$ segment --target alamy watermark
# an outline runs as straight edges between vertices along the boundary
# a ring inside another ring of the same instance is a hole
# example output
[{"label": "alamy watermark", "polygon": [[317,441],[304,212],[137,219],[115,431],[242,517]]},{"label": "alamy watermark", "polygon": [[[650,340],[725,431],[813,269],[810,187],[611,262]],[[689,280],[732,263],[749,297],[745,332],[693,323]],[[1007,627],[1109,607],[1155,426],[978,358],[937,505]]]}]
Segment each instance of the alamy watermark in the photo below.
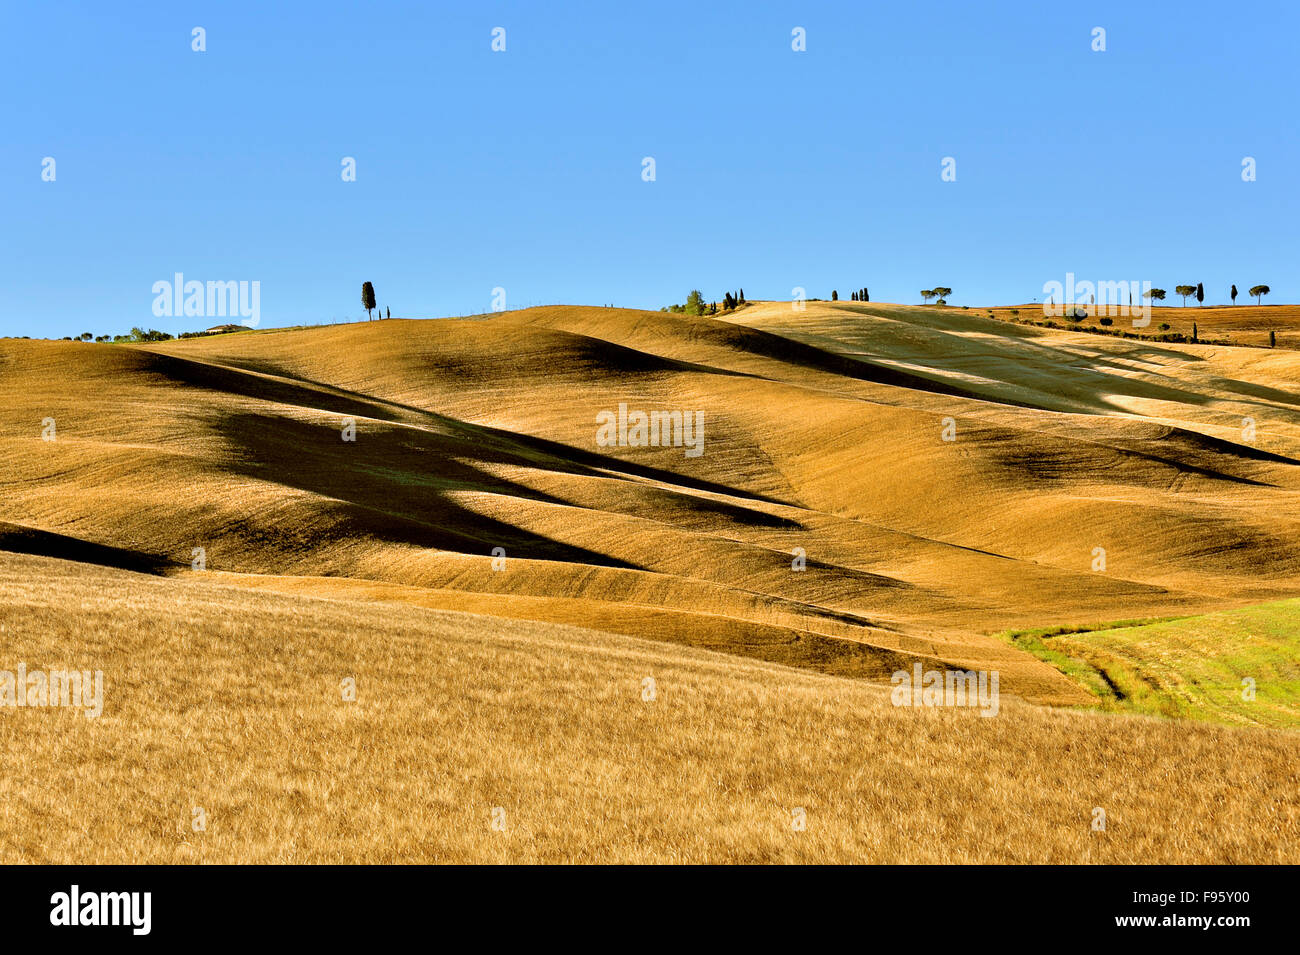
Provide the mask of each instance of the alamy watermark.
[{"label": "alamy watermark", "polygon": [[1152,309],[1150,292],[1153,284],[1149,281],[1088,281],[1076,282],[1074,272],[1067,272],[1065,284],[1052,279],[1043,285],[1044,302],[1043,309],[1045,317],[1061,317],[1080,308],[1086,309],[1089,315],[1105,316],[1110,318],[1136,316],[1132,321],[1133,328],[1144,328],[1151,323]]},{"label": "alamy watermark", "polygon": [[0,706],[16,707],[66,707],[83,709],[86,718],[97,718],[103,712],[103,671],[27,670],[25,663],[19,663],[15,671],[0,670]]},{"label": "alamy watermark", "polygon": [[151,911],[152,895],[150,891],[82,891],[78,884],[72,884],[68,892],[56,892],[50,896],[51,909],[49,920],[52,926],[129,926],[135,936],[149,935],[151,929]]},{"label": "alamy watermark", "polygon": [[911,672],[900,670],[893,673],[891,699],[895,706],[936,707],[980,707],[982,717],[996,716],[999,711],[999,671],[925,670],[918,661]]},{"label": "alamy watermark", "polygon": [[617,412],[602,410],[596,416],[596,444],[600,447],[683,447],[687,458],[700,457],[704,448],[704,411],[628,411],[627,403],[620,403]]},{"label": "alamy watermark", "polygon": [[260,281],[185,281],[182,273],[175,273],[173,281],[161,280],[153,284],[152,291],[155,296],[152,307],[154,317],[240,317],[242,325],[255,329],[260,321]]}]

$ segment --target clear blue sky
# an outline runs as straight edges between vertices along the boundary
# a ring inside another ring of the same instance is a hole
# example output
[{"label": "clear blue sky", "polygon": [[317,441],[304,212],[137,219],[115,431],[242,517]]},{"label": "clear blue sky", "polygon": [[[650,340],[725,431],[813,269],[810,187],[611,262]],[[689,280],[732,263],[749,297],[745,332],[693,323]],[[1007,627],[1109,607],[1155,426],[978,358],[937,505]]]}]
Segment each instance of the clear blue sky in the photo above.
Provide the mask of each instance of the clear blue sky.
[{"label": "clear blue sky", "polygon": [[[0,283],[0,336],[126,332],[133,324],[177,333],[210,322],[152,315],[152,284],[182,271],[187,279],[260,281],[262,327],[361,318],[360,283],[370,279],[394,315],[425,317],[486,312],[499,285],[510,307],[562,302],[659,308],[698,286],[711,300],[741,285],[750,298],[788,298],[796,285],[821,298],[867,284],[875,301],[917,301],[917,289],[950,285],[953,305],[1040,301],[1046,280],[1149,280],[1161,288],[1204,281],[1209,302],[1225,300],[1228,285],[1270,284],[1273,301],[1297,301],[1298,9],[1294,3],[1116,2],[677,3],[75,3],[9,1],[0,13],[6,48],[0,63]],[[341,181],[342,157],[356,157],[357,182]],[[1241,181],[1242,157],[1257,159],[1257,182]],[[940,181],[942,157],[956,158],[956,182]],[[506,27],[506,52],[490,51],[494,26]],[[791,51],[793,27],[806,28],[807,52]],[[655,157],[657,181],[641,181],[642,157]],[[191,51],[192,27],[205,28],[207,52]],[[1106,28],[1106,53],[1090,49],[1095,26]],[[43,157],[56,158],[56,181],[41,181]]]}]

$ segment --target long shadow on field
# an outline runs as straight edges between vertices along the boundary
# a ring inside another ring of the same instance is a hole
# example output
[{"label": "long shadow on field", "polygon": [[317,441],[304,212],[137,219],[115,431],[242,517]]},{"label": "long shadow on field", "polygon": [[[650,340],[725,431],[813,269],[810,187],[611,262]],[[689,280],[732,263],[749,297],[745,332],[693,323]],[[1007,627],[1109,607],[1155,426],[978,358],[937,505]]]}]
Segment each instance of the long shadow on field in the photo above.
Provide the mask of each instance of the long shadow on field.
[{"label": "long shadow on field", "polygon": [[283,379],[215,363],[193,360],[156,352],[146,352],[150,357],[148,371],[183,387],[197,388],[223,394],[232,394],[263,401],[319,410],[349,417],[366,417],[398,422],[403,417],[393,408],[385,407],[384,403],[328,386]]},{"label": "long shadow on field", "polygon": [[[490,463],[504,463],[541,468],[580,476],[609,477],[610,471],[695,490],[766,503],[790,506],[789,502],[758,493],[608,456],[546,439],[467,422],[423,408],[369,396],[298,377],[276,378],[266,372],[252,373],[248,370],[149,352],[154,360],[148,370],[181,385],[349,417],[375,419],[454,433],[473,448],[474,456]],[[779,520],[756,510],[751,520],[753,524],[779,526]]]},{"label": "long shadow on field", "polygon": [[78,538],[0,521],[0,551],[55,558],[142,573],[161,575],[176,565],[174,561],[140,551],[98,544]]},{"label": "long shadow on field", "polygon": [[1194,474],[1212,480],[1257,487],[1278,487],[1245,474],[1233,473],[1232,468],[1241,469],[1245,460],[1287,464],[1299,463],[1292,459],[1222,440],[1172,429],[1167,437],[1146,442],[1117,435],[1105,441],[1048,439],[1032,432],[993,426],[971,429],[971,434],[990,461],[1017,475],[1042,481],[1075,481],[1083,474],[1104,473],[1109,480],[1119,484],[1160,489],[1168,486],[1173,472]]},{"label": "long shadow on field", "polygon": [[1295,394],[1277,389],[1235,379],[1216,378],[1212,381],[1216,386],[1228,391],[1257,399],[1268,404],[1279,404],[1295,406],[1300,406],[1300,395]]},{"label": "long shadow on field", "polygon": [[[932,366],[937,376],[948,370],[975,374],[1001,386],[1041,391],[1049,402],[1020,400],[993,393],[977,384],[945,389],[916,372],[910,376],[928,384],[907,386],[1004,405],[1032,408],[1052,407],[1051,399],[1100,414],[1127,410],[1099,396],[1109,393],[1122,396],[1155,399],[1200,406],[1210,402],[1207,396],[1172,385],[1108,371],[1132,371],[1124,362],[1139,361],[1153,363],[1154,358],[1190,360],[1184,353],[1133,340],[1129,349],[1119,356],[1100,352],[1083,357],[1042,335],[1040,339],[1006,335],[1003,323],[992,322],[986,330],[992,337],[980,340],[978,350],[972,353],[969,335],[928,324],[909,326],[923,330],[924,335],[891,359]],[[879,368],[872,355],[843,356],[843,360]],[[1146,376],[1167,379],[1165,375],[1150,370]]]},{"label": "long shadow on field", "polygon": [[544,537],[471,511],[455,503],[450,494],[459,491],[494,493],[543,503],[564,504],[557,499],[499,477],[468,463],[466,458],[483,460],[474,447],[447,435],[409,427],[389,427],[372,421],[358,423],[355,441],[343,441],[340,428],[260,413],[221,414],[212,424],[233,451],[222,466],[235,473],[305,491],[338,502],[326,511],[307,539],[249,520],[236,534],[299,551],[324,543],[362,542],[369,539],[486,556],[498,545],[513,557],[639,569],[630,562]]},{"label": "long shadow on field", "polygon": [[696,329],[692,337],[715,345],[758,355],[800,368],[826,373],[855,380],[953,397],[965,398],[1016,407],[1037,408],[1034,404],[1000,396],[989,395],[976,389],[879,363],[868,357],[853,357],[794,338],[747,326],[717,321],[717,327],[712,327],[703,335]]}]

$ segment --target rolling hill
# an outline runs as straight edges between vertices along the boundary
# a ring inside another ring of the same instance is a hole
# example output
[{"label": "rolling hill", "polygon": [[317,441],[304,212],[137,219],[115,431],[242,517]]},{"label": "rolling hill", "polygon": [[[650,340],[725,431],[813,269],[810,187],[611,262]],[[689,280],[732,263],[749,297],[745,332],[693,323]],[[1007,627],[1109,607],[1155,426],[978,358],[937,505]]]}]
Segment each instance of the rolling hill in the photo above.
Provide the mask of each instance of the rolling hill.
[{"label": "rolling hill", "polygon": [[[1300,857],[1300,734],[1048,709],[1008,700],[991,720],[970,709],[894,708],[887,687],[654,641],[560,625],[414,607],[251,591],[217,577],[179,579],[37,556],[0,552],[0,630],[7,658],[30,666],[99,667],[104,671],[104,714],[93,720],[72,709],[0,709],[0,837],[9,862],[72,863],[644,862],[853,862],[1294,863]],[[340,687],[350,679],[356,699],[345,701]]]},{"label": "rolling hill", "polygon": [[[156,787],[152,804],[98,824],[145,826],[129,853],[139,858],[385,859],[434,851],[413,822],[390,842],[348,849],[342,828],[430,797],[475,835],[431,841],[454,859],[507,857],[475,828],[502,779],[527,788],[513,757],[561,760],[531,791],[530,839],[510,851],[538,858],[796,858],[1172,860],[1295,859],[1295,734],[1042,709],[1038,705],[1099,705],[1089,687],[999,632],[1209,614],[1278,602],[1300,593],[1300,351],[1160,343],[1025,326],[954,308],[816,302],[755,304],[718,318],[559,305],[461,320],[395,321],[245,333],[136,346],[0,339],[0,581],[11,657],[102,659],[110,692],[104,720],[63,723],[116,785]],[[999,719],[890,707],[889,674],[915,665],[999,671],[1006,710]],[[185,787],[177,775],[208,779],[229,806],[245,799],[246,823],[217,848],[167,834]],[[597,423],[620,410],[702,415],[702,454],[679,446],[608,446]],[[1158,795],[1184,792],[1176,760],[1211,762],[1223,781],[1267,778],[1263,805],[1215,793],[1234,834],[1210,829],[1200,802],[1160,806]],[[101,784],[85,782],[62,804],[36,792],[41,758],[57,762],[75,744],[48,738],[11,779],[10,830],[51,814],[63,823]],[[363,670],[396,709],[439,707],[403,736],[388,713],[351,717],[327,696],[347,668]],[[999,837],[960,851],[914,844],[928,822],[957,827],[969,801],[1010,814]],[[647,726],[639,680],[672,672],[694,687],[688,727]],[[1089,835],[1085,791],[1103,791],[1131,809],[1146,833],[1104,850]],[[813,800],[812,779],[836,824],[798,848],[755,821]],[[665,763],[682,785],[638,810],[633,767]],[[584,848],[554,827],[596,813],[601,821]],[[113,763],[124,744],[164,759],[156,780],[141,762]],[[655,840],[664,811],[708,823]],[[335,785],[320,774],[345,751],[361,762]],[[27,858],[70,858],[58,841],[23,843]],[[862,805],[891,804],[892,828],[862,823]],[[884,764],[906,776],[911,798],[882,791]],[[24,713],[7,718],[6,756],[20,751]],[[499,728],[507,743],[482,726],[451,730],[450,710]],[[1165,766],[1158,786],[1138,793],[1140,766]],[[1157,822],[1196,830],[1186,843],[1154,831]],[[1036,778],[1006,767],[1032,750]],[[939,777],[949,781],[938,806],[921,807]],[[620,810],[600,806],[600,787],[623,794]],[[315,828],[284,821],[285,806],[298,806]],[[606,740],[591,732],[613,719],[621,728]],[[782,767],[743,762],[784,752]],[[1031,836],[1044,825],[1057,835],[1035,848]],[[630,654],[642,663],[620,671],[608,662]],[[432,700],[418,688],[426,677],[442,688]],[[377,786],[371,809],[354,790]],[[1271,693],[1264,659],[1259,698]]]},{"label": "rolling hill", "polygon": [[[947,310],[837,304],[793,312],[788,304],[752,306],[730,321],[599,308],[541,308],[478,320],[400,321],[223,336],[135,348],[16,340],[4,343],[5,522],[131,553],[162,566],[185,568],[202,547],[206,570],[247,575],[250,586],[374,594],[435,606],[580,625],[734,652],[835,673],[879,678],[916,659],[1003,670],[1003,689],[1039,702],[1082,701],[1074,684],[989,635],[1008,628],[1193,613],[1291,596],[1300,588],[1300,397],[1287,390],[1300,372],[1300,352],[1148,344],[1014,327]],[[623,404],[632,409],[703,412],[704,453],[690,458],[681,447],[598,447],[596,417]],[[40,441],[44,419],[54,419],[57,440]],[[504,569],[493,570],[493,548],[505,549]],[[808,569],[793,570],[797,547]]]}]

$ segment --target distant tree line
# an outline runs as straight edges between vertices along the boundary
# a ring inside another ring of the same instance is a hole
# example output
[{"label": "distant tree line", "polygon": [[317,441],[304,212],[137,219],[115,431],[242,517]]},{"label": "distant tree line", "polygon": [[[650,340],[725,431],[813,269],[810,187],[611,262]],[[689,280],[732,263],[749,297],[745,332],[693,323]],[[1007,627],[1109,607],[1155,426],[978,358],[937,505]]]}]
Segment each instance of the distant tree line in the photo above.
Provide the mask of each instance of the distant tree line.
[{"label": "distant tree line", "polygon": [[[1185,284],[1176,286],[1174,292],[1182,297],[1185,308],[1189,297],[1194,297],[1200,306],[1206,298],[1203,283],[1194,284]],[[1257,305],[1262,304],[1262,297],[1270,293],[1270,286],[1261,284],[1252,287],[1248,290],[1248,294],[1257,298]],[[1154,288],[1143,294],[1154,300],[1163,300],[1166,294],[1164,290]],[[1236,285],[1232,284],[1230,290],[1230,298],[1234,307],[1239,293]]]},{"label": "distant tree line", "polygon": [[[1140,338],[1145,336],[1109,330],[1114,324],[1114,319],[1106,315],[1097,316],[1098,323],[1102,328],[1090,328],[1081,324],[1090,315],[1089,308],[1095,299],[1090,295],[1088,306],[1066,306],[1064,316],[1073,328],[1093,333],[1119,334],[1126,338]],[[1153,337],[1158,341],[1202,343],[1199,330],[1199,323],[1193,321],[1190,336],[1173,332],[1170,322],[1160,322],[1157,327],[1160,334]],[[1182,296],[1185,308],[1187,298],[1195,297],[1199,305],[1204,302],[1205,294],[1203,283],[1187,284],[1175,286],[1175,294]],[[1143,292],[1142,296],[1152,302],[1163,301],[1167,295],[1166,290],[1154,287]],[[1257,298],[1257,304],[1262,304],[1262,298],[1271,291],[1269,286],[1260,284],[1249,288],[1249,294]],[[1270,330],[1268,336],[1268,347],[1276,347],[1277,339],[1276,330]],[[1042,327],[1055,328],[1061,327],[1053,322],[1028,322]],[[1234,306],[1238,290],[1234,283],[1229,290]],[[1014,308],[1010,311],[1013,321],[1018,321],[1019,310]],[[1210,341],[1211,344],[1232,344],[1226,340]]]},{"label": "distant tree line", "polygon": [[[171,340],[176,337],[171,334],[152,329],[147,330],[139,327],[133,327],[128,334],[106,335],[95,335],[90,332],[85,332],[78,336],[65,336],[60,340],[105,343],[158,342]],[[182,333],[179,337],[186,338],[199,333]]]},{"label": "distant tree line", "polygon": [[[681,314],[698,315],[715,314],[719,313],[719,304],[715,301],[711,303],[706,302],[700,290],[694,289],[688,293],[685,304],[677,304],[661,307],[660,311]],[[743,287],[736,294],[729,291],[725,293],[721,307],[721,311],[730,311],[746,303]]]},{"label": "distant tree line", "polygon": [[218,331],[207,331],[182,332],[176,335],[152,329],[133,327],[127,334],[105,335],[95,335],[90,332],[85,332],[78,336],[65,336],[60,340],[71,341],[106,343],[127,343],[158,342],[207,336],[237,330],[242,331],[251,330],[241,325],[223,327]]}]

